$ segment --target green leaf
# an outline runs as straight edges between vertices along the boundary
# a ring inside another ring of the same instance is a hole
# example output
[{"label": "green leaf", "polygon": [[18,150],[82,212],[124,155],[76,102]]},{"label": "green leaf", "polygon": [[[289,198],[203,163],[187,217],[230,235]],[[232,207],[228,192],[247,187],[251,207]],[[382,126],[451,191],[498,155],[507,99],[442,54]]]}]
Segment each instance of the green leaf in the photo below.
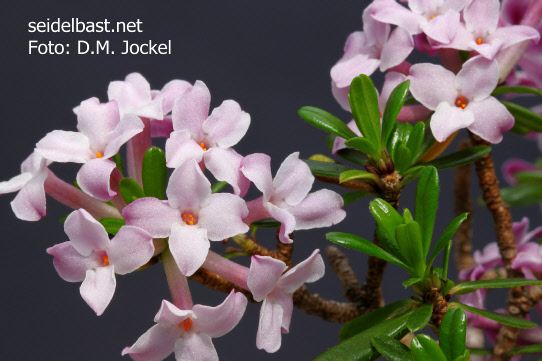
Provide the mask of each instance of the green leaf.
[{"label": "green leaf", "polygon": [[446,312],[441,322],[439,337],[439,344],[448,361],[453,361],[464,354],[466,345],[466,335],[467,319],[464,311],[460,309],[451,309]]},{"label": "green leaf", "polygon": [[302,159],[309,167],[313,175],[318,176],[338,178],[340,177],[340,174],[348,170],[354,169],[341,164],[333,163],[316,161],[307,159]]},{"label": "green leaf", "polygon": [[309,123],[314,126],[325,131],[333,134],[345,139],[349,139],[357,136],[348,126],[339,119],[327,112],[321,109],[314,107],[310,106],[306,106],[301,108],[298,112],[301,117]]},{"label": "green leaf", "polygon": [[482,288],[507,288],[524,286],[529,285],[542,285],[542,281],[519,278],[516,279],[512,278],[506,279],[499,278],[495,279],[463,282],[457,285],[450,290],[448,294],[455,294],[459,295],[466,294],[470,293]]},{"label": "green leaf", "polygon": [[443,280],[443,284],[441,288],[441,291],[443,295],[444,296],[448,295],[450,289],[454,287],[455,285],[455,284],[452,280],[448,279],[447,280]]},{"label": "green leaf", "polygon": [[426,326],[430,319],[432,315],[433,311],[433,303],[426,303],[414,311],[409,318],[407,322],[407,328],[412,332],[416,332],[422,329]]},{"label": "green leaf", "polygon": [[472,355],[491,355],[493,351],[493,349],[489,348],[470,348],[468,349]]},{"label": "green leaf", "polygon": [[508,110],[514,117],[517,124],[530,130],[537,132],[542,132],[542,115],[534,112],[526,108],[516,104],[503,101],[501,102]]},{"label": "green leaf", "polygon": [[349,170],[344,172],[340,174],[339,181],[341,183],[354,179],[361,179],[366,181],[377,182],[380,180],[378,176],[372,173],[355,169],[353,170]]},{"label": "green leaf", "polygon": [[380,239],[384,237],[389,240],[393,241],[393,243],[397,245],[395,237],[395,228],[399,225],[404,223],[403,217],[388,203],[384,200],[379,198],[370,202],[370,210],[380,229],[378,238]]},{"label": "green leaf", "polygon": [[438,158],[423,164],[433,166],[438,169],[443,169],[452,168],[471,163],[481,158],[491,152],[491,147],[483,145],[478,145]]},{"label": "green leaf", "polygon": [[394,149],[393,159],[394,165],[396,170],[400,172],[404,170],[409,169],[408,168],[412,162],[412,155],[410,150],[403,144],[399,142],[399,146]]},{"label": "green leaf", "polygon": [[412,339],[410,346],[412,354],[415,357],[416,361],[447,361],[446,357],[437,343],[427,335],[422,334],[418,335]]},{"label": "green leaf", "polygon": [[228,183],[224,181],[220,181],[215,183],[211,186],[212,194],[220,192]]},{"label": "green leaf", "polygon": [[402,281],[402,285],[406,288],[411,285],[415,283],[419,282],[423,280],[423,278],[411,278],[407,280],[403,282]]},{"label": "green leaf", "polygon": [[480,309],[473,307],[457,302],[449,302],[449,308],[459,308],[481,316],[498,322],[504,324],[520,328],[532,328],[537,326],[537,324],[529,321],[508,315]]},{"label": "green leaf", "polygon": [[520,135],[525,135],[529,133],[530,131],[528,128],[521,126],[515,123],[514,122],[514,126],[509,131]]},{"label": "green leaf", "polygon": [[406,224],[397,226],[395,230],[395,236],[399,250],[402,256],[407,260],[407,264],[415,269],[414,275],[418,277],[423,277],[425,270],[425,266],[421,233],[420,227],[418,223],[413,221]]},{"label": "green leaf", "polygon": [[345,148],[338,151],[336,154],[342,158],[355,164],[363,166],[367,164],[368,159],[367,155],[357,150],[350,148]]},{"label": "green leaf", "polygon": [[341,329],[339,333],[339,339],[343,341],[359,333],[364,331],[385,320],[404,311],[408,308],[412,306],[413,302],[414,301],[405,299],[394,302],[375,310],[375,311],[362,315],[346,323]]},{"label": "green leaf", "polygon": [[135,200],[139,198],[146,197],[143,191],[139,185],[136,181],[130,178],[123,178],[120,182],[119,186],[119,190],[126,204],[129,204]]},{"label": "green leaf", "polygon": [[449,262],[450,254],[453,243],[451,239],[447,244],[443,256],[443,270],[441,278],[445,280],[447,279],[447,277]]},{"label": "green leaf", "polygon": [[519,184],[513,187],[501,189],[501,195],[504,202],[511,206],[522,206],[540,203],[542,200],[542,184],[537,184],[528,183],[524,184]]},{"label": "green leaf", "polygon": [[534,88],[535,87],[521,86],[502,86],[498,87],[493,91],[491,95],[494,96],[511,93],[518,94],[530,94],[541,95],[542,97],[542,89]]},{"label": "green leaf", "polygon": [[416,156],[419,152],[421,148],[424,137],[425,128],[425,124],[422,122],[418,122],[414,127],[411,133],[407,143],[407,147],[409,150],[412,156]]},{"label": "green leaf", "polygon": [[229,259],[237,257],[250,257],[251,255],[250,253],[242,252],[228,252],[223,255],[224,258]]},{"label": "green leaf", "polygon": [[165,154],[159,147],[151,147],[146,152],[143,159],[142,172],[142,177],[143,189],[146,196],[157,198],[161,200],[165,199],[165,196],[167,184],[167,171]]},{"label": "green leaf", "polygon": [[124,175],[124,170],[122,157],[121,157],[120,153],[117,153],[111,158],[115,163],[117,167],[117,168],[121,174],[122,175]]},{"label": "green leaf", "polygon": [[454,359],[453,361],[470,361],[470,352],[469,350],[465,350],[463,354]]},{"label": "green leaf", "polygon": [[347,193],[342,195],[343,200],[344,202],[344,206],[345,206],[357,200],[369,195],[373,195],[374,193],[364,190],[359,190],[361,191],[356,191]]},{"label": "green leaf", "polygon": [[[424,137],[421,148],[415,158],[417,160],[423,156],[433,145],[436,141],[432,133],[432,131],[425,131],[424,133]],[[425,128],[429,129],[431,117],[432,115],[431,113],[425,121],[424,120]]]},{"label": "green leaf", "polygon": [[405,171],[400,173],[403,178],[400,183],[399,186],[401,188],[403,187],[407,184],[419,177],[425,168],[425,166],[414,166],[416,167],[412,167]]},{"label": "green leaf", "polygon": [[326,144],[330,151],[331,149],[332,151],[335,140],[338,137],[334,134],[328,134],[328,136],[326,138]]},{"label": "green leaf", "polygon": [[405,224],[411,222],[415,221],[414,220],[410,211],[406,208],[403,211],[403,216],[404,222]]},{"label": "green leaf", "polygon": [[409,272],[413,272],[413,269],[403,262],[403,261],[369,241],[358,236],[346,233],[338,232],[333,232],[325,234],[327,239],[335,243],[379,258],[403,268]]},{"label": "green leaf", "polygon": [[469,213],[463,213],[455,218],[445,229],[443,233],[437,242],[430,255],[428,263],[429,268],[438,254],[444,249],[455,233],[457,229],[461,224],[463,222],[467,219]]},{"label": "green leaf", "polygon": [[387,336],[376,336],[371,339],[372,345],[376,348],[378,352],[391,361],[415,361],[411,354],[410,349],[405,345],[399,341],[391,337]]},{"label": "green leaf", "polygon": [[281,223],[272,218],[269,218],[261,220],[251,223],[251,227],[264,228],[276,228],[280,227]]},{"label": "green leaf", "polygon": [[408,94],[409,90],[410,81],[406,80],[397,86],[391,93],[386,104],[383,116],[382,127],[381,144],[387,144],[389,138],[392,132],[395,125],[396,119],[400,111],[404,104],[406,98]]},{"label": "green leaf", "polygon": [[370,357],[377,350],[372,347],[371,339],[376,336],[383,335],[393,337],[401,332],[405,327],[410,311],[398,317],[389,319],[372,325],[375,326],[361,332],[354,336],[347,339],[343,342],[318,356],[314,361],[363,361]]},{"label": "green leaf", "polygon": [[70,214],[68,214],[61,216],[59,219],[60,223],[65,223],[66,220],[69,215]]},{"label": "green leaf", "polygon": [[125,220],[123,219],[111,218],[103,218],[98,221],[104,226],[104,227],[108,234],[116,235],[117,234],[121,227],[125,225]]},{"label": "green leaf", "polygon": [[513,174],[514,178],[516,178],[519,183],[535,183],[542,184],[542,171],[536,171],[532,170],[534,171],[529,171],[517,172]]},{"label": "green leaf", "polygon": [[419,223],[422,235],[423,249],[423,254],[428,255],[429,247],[431,242],[438,204],[439,194],[439,179],[437,171],[434,167],[427,167],[422,173],[418,182],[415,201],[415,220]]},{"label": "green leaf", "polygon": [[365,138],[367,138],[371,144],[372,142],[379,155],[381,138],[380,123],[380,115],[378,103],[378,96],[375,88],[371,80],[367,75],[361,74],[353,79],[348,96],[353,116],[357,126]]},{"label": "green leaf", "polygon": [[542,344],[536,344],[532,345],[516,347],[509,351],[508,354],[512,356],[515,355],[531,353],[542,353]]},{"label": "green leaf", "polygon": [[413,129],[412,125],[408,123],[397,123],[392,134],[388,141],[388,148],[389,152],[394,162],[397,161],[393,158],[397,148],[402,144],[406,146],[411,133]]},{"label": "green leaf", "polygon": [[363,137],[355,137],[357,138],[352,138],[346,141],[345,144],[347,146],[358,150],[370,156],[374,159],[380,159],[380,153],[373,143],[367,138]]}]

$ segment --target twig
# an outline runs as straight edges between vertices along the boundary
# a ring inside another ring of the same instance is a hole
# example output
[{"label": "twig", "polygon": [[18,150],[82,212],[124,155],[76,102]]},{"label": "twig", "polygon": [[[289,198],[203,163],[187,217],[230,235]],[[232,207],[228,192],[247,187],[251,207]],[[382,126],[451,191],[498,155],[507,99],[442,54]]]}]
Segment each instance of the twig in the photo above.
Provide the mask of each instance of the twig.
[{"label": "twig", "polygon": [[343,287],[343,294],[347,299],[360,307],[361,305],[365,306],[365,300],[363,296],[362,289],[356,276],[351,267],[348,259],[344,253],[334,246],[330,246],[326,248],[326,254],[330,263],[330,266],[337,275]]}]

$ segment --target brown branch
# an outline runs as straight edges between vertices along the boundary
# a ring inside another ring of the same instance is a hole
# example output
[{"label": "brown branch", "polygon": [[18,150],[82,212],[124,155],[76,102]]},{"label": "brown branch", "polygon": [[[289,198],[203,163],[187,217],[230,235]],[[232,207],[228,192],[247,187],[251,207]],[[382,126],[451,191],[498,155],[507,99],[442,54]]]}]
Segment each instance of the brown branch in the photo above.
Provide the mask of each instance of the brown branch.
[{"label": "brown branch", "polygon": [[[458,270],[465,270],[471,268],[474,264],[474,260],[472,256],[472,246],[471,242],[472,236],[472,203],[470,187],[470,178],[472,165],[470,163],[456,168],[455,173],[455,201],[454,208],[456,217],[457,216],[468,211],[469,216],[459,227],[455,235],[455,246],[456,244],[455,260]],[[462,141],[459,146],[458,150],[466,149],[470,147],[469,141]]]},{"label": "brown branch", "polygon": [[373,191],[375,190],[373,186],[365,182],[358,179],[354,179],[341,183],[339,182],[339,178],[335,177],[320,176],[316,175],[314,177],[320,181],[332,184],[336,184],[344,187],[351,190],[364,190]]},{"label": "brown branch", "polygon": [[214,273],[203,268],[199,268],[193,275],[188,277],[188,278],[201,284],[209,288],[225,293],[230,293],[233,288],[236,292],[240,292],[245,295],[250,302],[255,302],[250,292],[240,287],[220,276]]},{"label": "brown branch", "polygon": [[358,280],[350,265],[349,261],[345,254],[339,250],[336,246],[330,246],[326,248],[326,254],[330,263],[330,266],[337,275],[343,287],[343,294],[347,299],[360,307],[361,305],[365,306],[366,304],[362,290]]}]

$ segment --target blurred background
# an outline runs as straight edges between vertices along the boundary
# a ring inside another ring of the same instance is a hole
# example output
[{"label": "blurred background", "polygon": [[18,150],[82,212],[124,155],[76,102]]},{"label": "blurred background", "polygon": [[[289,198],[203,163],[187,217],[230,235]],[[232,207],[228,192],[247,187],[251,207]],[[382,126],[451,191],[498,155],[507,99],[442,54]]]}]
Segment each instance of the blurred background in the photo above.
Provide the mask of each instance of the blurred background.
[{"label": "blurred background", "polygon": [[[32,151],[37,141],[54,129],[75,130],[76,118],[72,111],[81,101],[94,96],[107,101],[106,89],[110,81],[121,80],[130,72],[141,72],[156,90],[172,79],[203,80],[212,93],[212,109],[226,99],[235,99],[253,119],[246,137],[234,148],[242,155],[261,152],[271,155],[274,172],[288,154],[299,150],[303,159],[320,152],[329,156],[324,133],[304,122],[296,112],[303,105],[320,106],[348,123],[352,116],[340,108],[331,95],[329,70],[342,55],[343,43],[351,32],[362,29],[361,14],[369,1],[197,1],[96,1],[89,2],[60,1],[50,2],[11,1],[2,3],[2,48],[1,52],[2,94],[0,133],[0,180],[6,180],[20,173],[20,164]],[[45,249],[67,239],[59,218],[70,211],[49,198],[46,218],[34,223],[15,219],[9,204],[15,194],[2,195],[0,205],[2,244],[0,267],[3,335],[0,339],[0,360],[120,360],[122,348],[131,344],[152,325],[162,299],[169,299],[169,293],[161,265],[118,278],[115,296],[104,314],[98,318],[79,296],[79,284],[66,283],[57,274]],[[245,316],[234,330],[214,343],[222,360],[310,360],[338,342],[337,334],[341,326],[295,310],[289,335],[283,335],[281,349],[274,355],[256,349],[255,342],[260,304],[249,304]],[[316,247],[323,251],[330,244],[323,235],[330,231],[351,232],[372,240],[374,222],[368,211],[368,198],[347,206],[347,219],[329,229],[296,232],[294,262],[304,260]],[[28,22],[77,18],[83,21],[142,21],[142,33],[43,33],[28,33]],[[498,167],[511,156],[534,161],[540,154],[535,142],[507,133],[504,141],[495,147],[493,153]],[[453,170],[440,171],[441,199],[435,230],[437,236],[453,217]],[[475,203],[473,244],[477,250],[496,239],[489,212]],[[172,41],[172,55],[119,55],[123,39],[140,43]],[[400,283],[408,278],[406,273],[392,265],[387,268],[384,280],[384,292],[386,303],[409,296]],[[337,277],[328,266],[325,278],[307,287],[325,298],[345,301]],[[71,43],[69,55],[28,55],[29,40]],[[75,49],[78,39],[90,42],[109,40],[116,55],[77,55]],[[194,302],[212,306],[222,302],[226,296],[190,281]],[[540,208],[534,206],[513,209],[514,221],[530,216],[532,227],[540,225]],[[367,256],[345,250],[360,280],[365,279]],[[68,182],[75,180],[77,166],[72,164],[54,164],[51,169]],[[414,182],[405,188],[400,205],[412,209],[415,187]],[[274,231],[258,231],[258,240],[270,249],[275,247]],[[506,292],[496,293],[489,308],[503,307]],[[415,51],[408,59],[412,62],[439,60]],[[382,86],[383,75],[378,72],[372,77],[378,89]],[[472,186],[475,201],[481,196],[474,176]],[[463,130],[448,150],[455,149],[459,140],[468,136]],[[213,250],[222,253],[225,247],[219,243],[211,245]],[[259,196],[252,188],[247,200]],[[316,181],[315,189],[325,187]]]}]

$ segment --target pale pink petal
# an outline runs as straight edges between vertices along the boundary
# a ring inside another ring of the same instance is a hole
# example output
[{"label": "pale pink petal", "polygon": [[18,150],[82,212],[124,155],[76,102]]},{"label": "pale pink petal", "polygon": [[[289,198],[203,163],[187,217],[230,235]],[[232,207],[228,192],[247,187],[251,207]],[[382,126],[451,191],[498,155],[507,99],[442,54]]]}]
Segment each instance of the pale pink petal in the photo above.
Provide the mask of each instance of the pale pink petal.
[{"label": "pale pink petal", "polygon": [[104,151],[103,158],[109,158],[113,156],[119,152],[121,146],[136,135],[142,132],[144,128],[144,124],[138,116],[132,115],[125,115],[122,119],[118,124],[113,131],[106,135],[107,143]]},{"label": "pale pink petal", "polygon": [[284,334],[289,333],[289,328],[293,311],[293,293],[274,292],[268,296],[269,302],[278,305],[282,308],[282,314],[281,333]]},{"label": "pale pink petal", "polygon": [[242,220],[248,216],[248,210],[244,200],[236,195],[225,193],[212,194],[209,203],[200,210],[199,215],[198,226],[207,229],[207,235],[210,240],[215,241],[220,241],[236,235],[248,232],[249,228]]},{"label": "pale pink petal", "polygon": [[296,229],[296,224],[295,217],[286,209],[281,208],[271,203],[267,202],[264,205],[271,216],[276,220],[282,224],[279,231],[279,240],[283,243],[291,243],[294,241],[290,238],[290,234]]},{"label": "pale pink petal", "polygon": [[353,79],[361,74],[370,75],[380,66],[380,59],[370,58],[364,54],[358,54],[347,60],[338,62],[337,64],[333,66],[330,73],[332,79],[336,86],[340,88],[349,87]]},{"label": "pale pink petal", "polygon": [[7,181],[0,182],[0,194],[12,193],[18,191],[33,178],[32,173],[25,172],[14,177]]},{"label": "pale pink petal", "polygon": [[152,100],[150,85],[144,77],[138,73],[130,73],[125,79],[125,81],[114,81],[110,83],[108,90],[108,95],[110,100],[114,99],[118,101],[119,106],[122,116],[128,113],[148,118],[159,119],[163,119],[162,103],[163,99]]},{"label": "pale pink petal", "polygon": [[246,224],[250,224],[256,221],[263,220],[263,219],[272,218],[268,211],[263,202],[263,197],[259,197],[259,198],[246,202],[247,207],[249,211],[249,215],[243,220]]},{"label": "pale pink petal", "polygon": [[281,330],[283,315],[283,310],[280,304],[271,302],[267,299],[265,299],[261,307],[256,342],[257,349],[263,349],[269,353],[274,353],[281,347]]},{"label": "pale pink petal", "polygon": [[472,0],[443,0],[441,7],[440,5],[440,9],[443,13],[449,10],[457,12],[459,12],[464,9],[464,7]]},{"label": "pale pink petal", "polygon": [[123,226],[111,241],[111,245],[107,250],[108,259],[109,263],[115,267],[115,273],[123,275],[132,272],[147,263],[153,255],[154,251],[154,247],[151,235],[143,229],[132,226]]},{"label": "pale pink petal", "polygon": [[47,249],[46,252],[54,257],[53,264],[60,277],[66,281],[71,282],[82,282],[85,278],[87,270],[97,268],[103,264],[103,260],[96,252],[86,257],[81,255],[73,246],[71,242],[67,241],[53,246]]},{"label": "pale pink petal", "polygon": [[540,38],[539,32],[535,29],[529,26],[517,25],[512,26],[499,28],[492,34],[487,38],[490,39],[496,38],[503,42],[502,48],[506,48],[519,42],[527,40],[535,40],[537,43]]},{"label": "pale pink petal", "polygon": [[22,162],[21,167],[21,173],[28,173],[35,174],[42,171],[46,167],[52,162],[46,160],[36,152],[33,152]]},{"label": "pale pink petal", "polygon": [[337,87],[337,86],[333,80],[332,83],[332,95],[333,95],[335,99],[343,109],[349,112],[351,112],[349,101],[348,99],[349,87],[340,87],[342,88]]},{"label": "pale pink petal", "polygon": [[410,90],[414,97],[423,105],[432,110],[436,110],[437,106],[443,102],[453,104],[458,94],[454,85],[455,75],[441,66],[427,63],[412,65],[409,78],[411,79]]},{"label": "pale pink petal", "polygon": [[96,313],[99,317],[103,313],[109,304],[114,294],[116,286],[116,281],[113,266],[109,265],[110,266],[99,267],[95,269],[86,270],[86,276],[80,288],[80,292],[82,297],[85,301]]},{"label": "pale pink petal", "polygon": [[359,54],[362,54],[368,48],[367,43],[368,45],[367,33],[360,31],[355,31],[349,35],[345,43],[343,50],[343,55],[339,61],[340,62],[345,61]]},{"label": "pale pink petal", "polygon": [[154,100],[163,99],[162,108],[164,116],[165,115],[171,112],[174,104],[175,99],[180,96],[185,92],[193,86],[189,82],[182,80],[172,80],[166,84],[158,94],[154,98]]},{"label": "pale pink petal", "polygon": [[277,288],[286,293],[292,293],[294,292],[305,283],[315,282],[324,276],[325,268],[323,260],[317,248],[308,258],[286,272],[278,281]]},{"label": "pale pink petal", "polygon": [[[531,344],[538,344],[542,343],[542,327],[538,326],[530,329],[523,329],[520,331],[519,340]],[[517,359],[520,360],[521,358]]]},{"label": "pale pink petal", "polygon": [[232,100],[226,100],[218,107],[214,109],[209,117],[204,122],[202,126],[203,131],[206,133],[207,137],[217,144],[218,147],[225,148],[232,147],[240,141],[246,133],[250,124],[250,115],[242,110],[239,104]]},{"label": "pale pink petal", "polygon": [[493,33],[496,30],[499,18],[500,1],[496,0],[474,0],[463,10],[463,15],[467,30],[480,37]]},{"label": "pale pink petal", "polygon": [[272,199],[278,201],[283,200],[291,206],[294,206],[298,204],[305,198],[312,187],[315,179],[311,172],[309,167],[306,163],[299,159],[299,152],[295,152],[288,156],[281,165],[273,181],[273,185],[275,190]]},{"label": "pale pink petal", "polygon": [[519,245],[520,245],[534,239],[542,238],[542,226],[539,226],[530,232],[526,234],[524,239],[516,238],[517,239],[516,243]]},{"label": "pale pink petal", "polygon": [[442,102],[437,108],[431,119],[430,126],[435,139],[440,142],[444,142],[447,138],[458,130],[468,127],[475,121],[475,117],[469,109],[461,109],[444,102]]},{"label": "pale pink petal", "polygon": [[265,202],[272,196],[274,191],[271,170],[271,164],[270,166],[271,159],[268,155],[261,153],[255,153],[245,157],[241,163],[241,172],[263,193]]},{"label": "pale pink petal", "polygon": [[210,244],[206,230],[197,226],[190,226],[185,224],[175,223],[172,227],[169,242],[169,247],[179,269],[183,275],[190,276],[198,270],[206,259]]},{"label": "pale pink petal", "polygon": [[447,44],[439,44],[434,46],[437,48],[449,48],[461,50],[472,50],[472,45],[477,45],[476,40],[477,40],[472,33],[468,31],[462,23],[460,23],[457,28],[455,35],[451,42]]},{"label": "pale pink petal", "polygon": [[496,38],[491,38],[491,40],[487,42],[481,44],[477,44],[474,40],[469,44],[469,50],[473,50],[477,52],[486,59],[490,60],[494,59],[496,55],[502,47],[504,43],[500,39]]},{"label": "pale pink petal", "polygon": [[103,151],[107,143],[106,135],[112,131],[116,127],[120,120],[119,108],[117,102],[113,100],[107,103],[100,104],[102,103],[96,97],[83,101],[78,109],[77,118],[77,129],[89,139],[92,149]]},{"label": "pale pink petal", "polygon": [[283,273],[287,268],[286,264],[279,260],[265,256],[252,256],[247,280],[247,284],[254,298],[257,302],[262,301],[270,293],[274,290]]},{"label": "pale pink petal", "polygon": [[424,16],[415,13],[407,9],[394,1],[382,1],[374,2],[371,7],[372,11],[371,12],[372,17],[378,21],[385,23],[393,24],[406,29],[412,35],[421,33],[420,24],[427,21]]},{"label": "pale pink petal", "polygon": [[509,159],[503,164],[502,169],[503,174],[505,179],[509,184],[513,185],[517,183],[517,181],[513,174],[524,171],[534,171],[538,169],[535,165],[529,162],[519,159]]},{"label": "pale pink petal", "polygon": [[110,179],[112,171],[116,168],[116,163],[108,159],[98,158],[89,161],[82,166],[77,174],[76,180],[78,185],[84,192],[101,201],[106,202],[112,200],[117,193],[110,188]]},{"label": "pale pink petal", "polygon": [[91,152],[89,139],[81,133],[58,130],[55,130],[49,133],[36,144],[36,152],[43,157],[49,160],[57,162],[66,162],[83,163],[95,157]]},{"label": "pale pink petal", "polygon": [[194,313],[190,310],[181,310],[170,302],[166,300],[163,300],[160,309],[153,320],[163,327],[167,327],[172,326],[178,327],[180,323],[188,318],[195,319],[197,318]]},{"label": "pale pink petal", "polygon": [[234,194],[244,198],[250,186],[250,182],[243,174],[240,170],[241,164],[243,157],[233,149],[212,148],[204,153],[204,162],[206,167],[218,181],[225,181],[232,186]]},{"label": "pale pink petal", "polygon": [[163,327],[159,325],[154,325],[145,333],[130,347],[125,348],[122,352],[123,356],[127,354],[135,361],[150,361],[163,360],[174,351],[175,343],[179,338],[179,333],[173,328],[167,327]]},{"label": "pale pink petal", "polygon": [[64,225],[64,231],[68,236],[74,247],[82,256],[89,256],[94,251],[101,251],[106,249],[110,246],[110,241],[107,232],[103,226],[96,220],[84,209],[79,209],[72,212],[66,219]]},{"label": "pale pink petal", "polygon": [[210,201],[211,197],[211,185],[209,181],[204,175],[197,162],[193,159],[189,159],[173,172],[169,180],[166,192],[171,207],[181,210],[187,210],[196,211],[207,205]]},{"label": "pale pink petal", "polygon": [[142,228],[151,234],[154,238],[164,238],[170,235],[172,225],[177,222],[181,221],[181,216],[178,210],[173,208],[168,205],[167,201],[162,201],[152,197],[146,197],[137,199],[125,207],[122,212],[122,216],[126,219],[126,224]]},{"label": "pale pink petal", "polygon": [[390,32],[390,25],[385,23],[379,22],[372,18],[371,13],[371,4],[362,12],[362,17],[363,29],[366,36],[367,41],[367,45],[372,46],[381,47],[388,39]]},{"label": "pale pink petal", "polygon": [[447,13],[449,14],[438,15],[430,21],[422,23],[420,27],[426,35],[430,38],[443,44],[447,44],[451,42],[455,35],[459,24],[460,16],[458,12]]},{"label": "pale pink petal", "polygon": [[248,302],[246,297],[241,293],[236,293],[233,289],[223,303],[215,307],[211,307],[202,305],[195,305],[192,310],[197,317],[197,321],[193,323],[197,332],[203,333],[213,338],[220,337],[231,331],[239,322],[244,314]]},{"label": "pale pink petal", "polygon": [[14,213],[19,219],[27,221],[37,221],[46,215],[46,199],[44,187],[44,183],[47,176],[47,172],[43,172],[35,176],[22,187],[15,198],[11,203],[11,206]]},{"label": "pale pink petal", "polygon": [[174,348],[176,361],[218,361],[219,359],[215,348],[210,337],[203,333],[199,333],[189,332],[177,340]]},{"label": "pale pink petal", "polygon": [[516,243],[517,244],[519,245],[524,243],[528,241],[527,237],[526,237],[530,222],[528,217],[523,217],[521,221],[519,222],[513,222],[512,227],[512,229]]},{"label": "pale pink petal", "polygon": [[499,74],[497,60],[489,60],[481,56],[477,56],[464,63],[462,68],[457,75],[455,79],[455,86],[459,94],[467,98],[470,102],[483,100],[490,96],[491,93],[497,85]]},{"label": "pale pink petal", "polygon": [[412,51],[414,47],[414,41],[412,35],[406,30],[402,28],[396,28],[391,34],[388,40],[384,45],[380,57],[381,62],[380,65],[380,70],[384,71],[400,64],[405,60]]},{"label": "pale pink petal", "polygon": [[386,72],[384,83],[382,87],[382,90],[378,98],[379,106],[380,113],[384,113],[386,103],[388,100],[390,95],[395,88],[401,83],[407,80],[406,75],[396,72]]},{"label": "pale pink petal", "polygon": [[318,191],[308,194],[306,198],[299,204],[293,207],[289,207],[288,211],[294,216],[296,225],[295,230],[318,228],[331,226],[340,222],[345,218],[346,213],[342,208],[344,204],[343,198],[335,192],[327,189],[323,189]]},{"label": "pale pink petal", "polygon": [[178,168],[189,159],[193,159],[197,162],[201,162],[204,152],[202,147],[193,140],[187,130],[173,131],[166,143],[166,156],[167,166],[170,168]]},{"label": "pale pink petal", "polygon": [[475,263],[487,268],[493,267],[495,265],[501,263],[500,252],[496,241],[485,246],[482,252],[476,251],[474,253],[474,257]]},{"label": "pale pink petal", "polygon": [[470,110],[474,115],[474,121],[468,128],[470,131],[491,143],[499,143],[503,137],[503,133],[511,129],[514,124],[514,118],[502,103],[493,97],[489,97],[481,101],[468,103],[466,110]]},{"label": "pale pink petal", "polygon": [[204,83],[197,80],[193,87],[185,92],[183,95],[176,99],[172,111],[172,117],[174,130],[188,130],[193,138],[199,139],[201,135],[203,122],[208,118],[211,96],[209,91]]},{"label": "pale pink petal", "polygon": [[540,245],[533,242],[529,242],[522,245],[522,248],[518,252],[515,258],[512,263],[511,268],[516,269],[527,268],[538,272],[542,271],[542,257],[541,252]]}]

